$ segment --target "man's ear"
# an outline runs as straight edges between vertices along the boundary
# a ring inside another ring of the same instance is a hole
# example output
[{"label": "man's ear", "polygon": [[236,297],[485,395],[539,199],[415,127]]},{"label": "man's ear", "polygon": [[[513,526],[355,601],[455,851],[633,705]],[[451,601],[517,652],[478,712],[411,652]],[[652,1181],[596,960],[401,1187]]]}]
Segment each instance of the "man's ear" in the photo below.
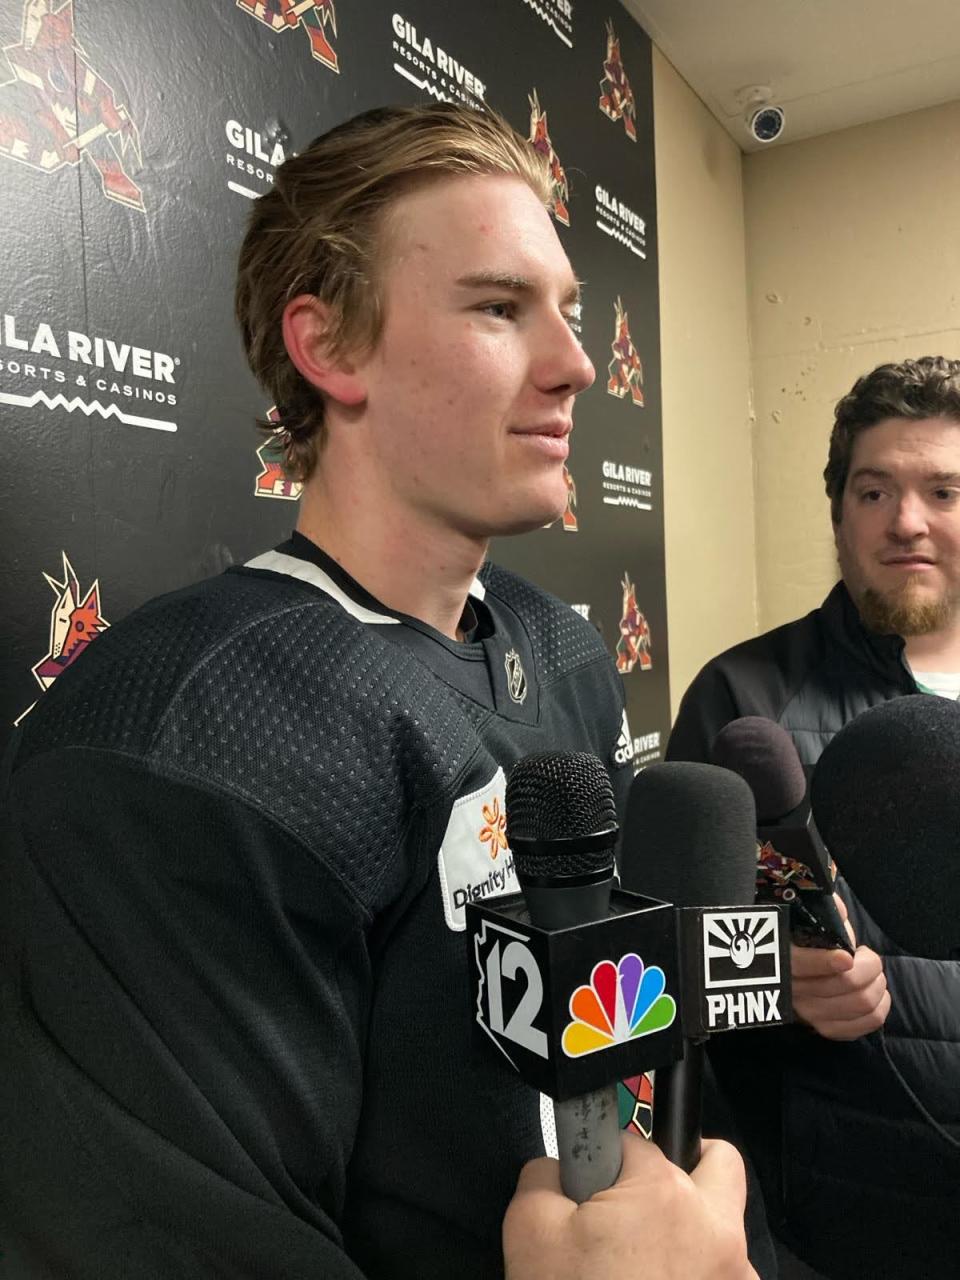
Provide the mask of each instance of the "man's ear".
[{"label": "man's ear", "polygon": [[345,357],[329,358],[327,336],[330,313],[329,307],[313,295],[302,294],[289,301],[284,310],[282,322],[283,340],[290,359],[304,379],[332,400],[348,407],[356,407],[366,400],[366,387],[355,365]]},{"label": "man's ear", "polygon": [[838,543],[840,534],[840,519],[834,517],[832,510],[831,513],[831,525],[835,547],[838,547]]}]

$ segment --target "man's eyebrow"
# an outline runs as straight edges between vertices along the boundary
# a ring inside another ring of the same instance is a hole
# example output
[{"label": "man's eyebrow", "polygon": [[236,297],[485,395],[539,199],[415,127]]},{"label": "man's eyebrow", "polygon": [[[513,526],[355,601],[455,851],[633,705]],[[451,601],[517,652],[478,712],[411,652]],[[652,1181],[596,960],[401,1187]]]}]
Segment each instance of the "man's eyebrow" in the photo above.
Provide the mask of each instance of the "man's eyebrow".
[{"label": "man's eyebrow", "polygon": [[893,478],[890,472],[878,468],[864,467],[860,467],[850,474],[850,482],[862,479],[874,479],[885,480]]},{"label": "man's eyebrow", "polygon": [[[889,480],[893,478],[891,472],[878,468],[862,467],[851,473],[850,480],[855,481],[863,479]],[[931,471],[923,474],[922,479],[929,482],[942,484],[947,483],[960,484],[960,472],[952,471]]]},{"label": "man's eyebrow", "polygon": [[[465,288],[499,288],[515,292],[530,293],[536,292],[538,287],[530,278],[512,273],[492,270],[472,273],[459,277],[456,281],[457,286]],[[564,293],[561,302],[565,305],[577,303],[580,299],[581,286],[579,281],[573,280]]]}]

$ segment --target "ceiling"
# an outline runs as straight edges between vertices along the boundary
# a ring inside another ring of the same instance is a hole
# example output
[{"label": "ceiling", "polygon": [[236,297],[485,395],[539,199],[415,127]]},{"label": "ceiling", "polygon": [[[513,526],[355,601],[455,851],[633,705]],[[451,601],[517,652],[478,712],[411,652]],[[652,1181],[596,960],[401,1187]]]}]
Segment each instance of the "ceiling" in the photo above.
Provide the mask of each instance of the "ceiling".
[{"label": "ceiling", "polygon": [[[624,5],[745,152],[775,146],[960,98],[960,3],[956,0],[621,0]],[[744,126],[744,110],[737,92],[754,85],[770,86],[774,103],[785,109],[785,127],[776,142],[755,143]]]}]

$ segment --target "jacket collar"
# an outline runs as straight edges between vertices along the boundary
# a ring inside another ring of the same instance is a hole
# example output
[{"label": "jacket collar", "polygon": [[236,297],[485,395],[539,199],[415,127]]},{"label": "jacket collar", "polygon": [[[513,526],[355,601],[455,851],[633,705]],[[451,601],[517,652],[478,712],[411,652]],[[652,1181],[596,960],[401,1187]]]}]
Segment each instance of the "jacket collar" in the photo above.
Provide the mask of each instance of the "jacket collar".
[{"label": "jacket collar", "polygon": [[835,585],[821,606],[821,615],[826,630],[832,642],[859,661],[879,671],[886,676],[901,681],[909,674],[903,660],[904,638],[894,634],[881,634],[868,630],[862,622],[858,611],[844,583],[840,581]]}]

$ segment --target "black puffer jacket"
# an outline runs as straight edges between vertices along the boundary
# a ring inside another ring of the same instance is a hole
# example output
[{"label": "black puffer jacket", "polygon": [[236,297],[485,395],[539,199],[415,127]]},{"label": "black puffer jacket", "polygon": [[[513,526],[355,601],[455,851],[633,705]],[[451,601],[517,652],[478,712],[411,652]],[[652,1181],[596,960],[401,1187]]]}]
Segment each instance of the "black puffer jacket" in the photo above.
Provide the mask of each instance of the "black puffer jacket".
[{"label": "black puffer jacket", "polygon": [[[805,1261],[833,1280],[960,1280],[960,962],[939,962],[908,956],[886,938],[840,881],[858,940],[882,955],[893,1006],[883,1031],[851,1043],[831,1042],[800,1026],[713,1038],[710,1058],[759,1174],[772,1226]],[[873,705],[919,691],[902,659],[903,639],[867,633],[843,584],[838,584],[818,611],[729,650],[705,666],[684,697],[668,746],[667,759],[708,760],[714,736],[726,723],[743,715],[773,718],[791,734],[804,764],[815,764],[825,746],[846,722]],[[897,1073],[946,1135],[923,1118]]]}]

